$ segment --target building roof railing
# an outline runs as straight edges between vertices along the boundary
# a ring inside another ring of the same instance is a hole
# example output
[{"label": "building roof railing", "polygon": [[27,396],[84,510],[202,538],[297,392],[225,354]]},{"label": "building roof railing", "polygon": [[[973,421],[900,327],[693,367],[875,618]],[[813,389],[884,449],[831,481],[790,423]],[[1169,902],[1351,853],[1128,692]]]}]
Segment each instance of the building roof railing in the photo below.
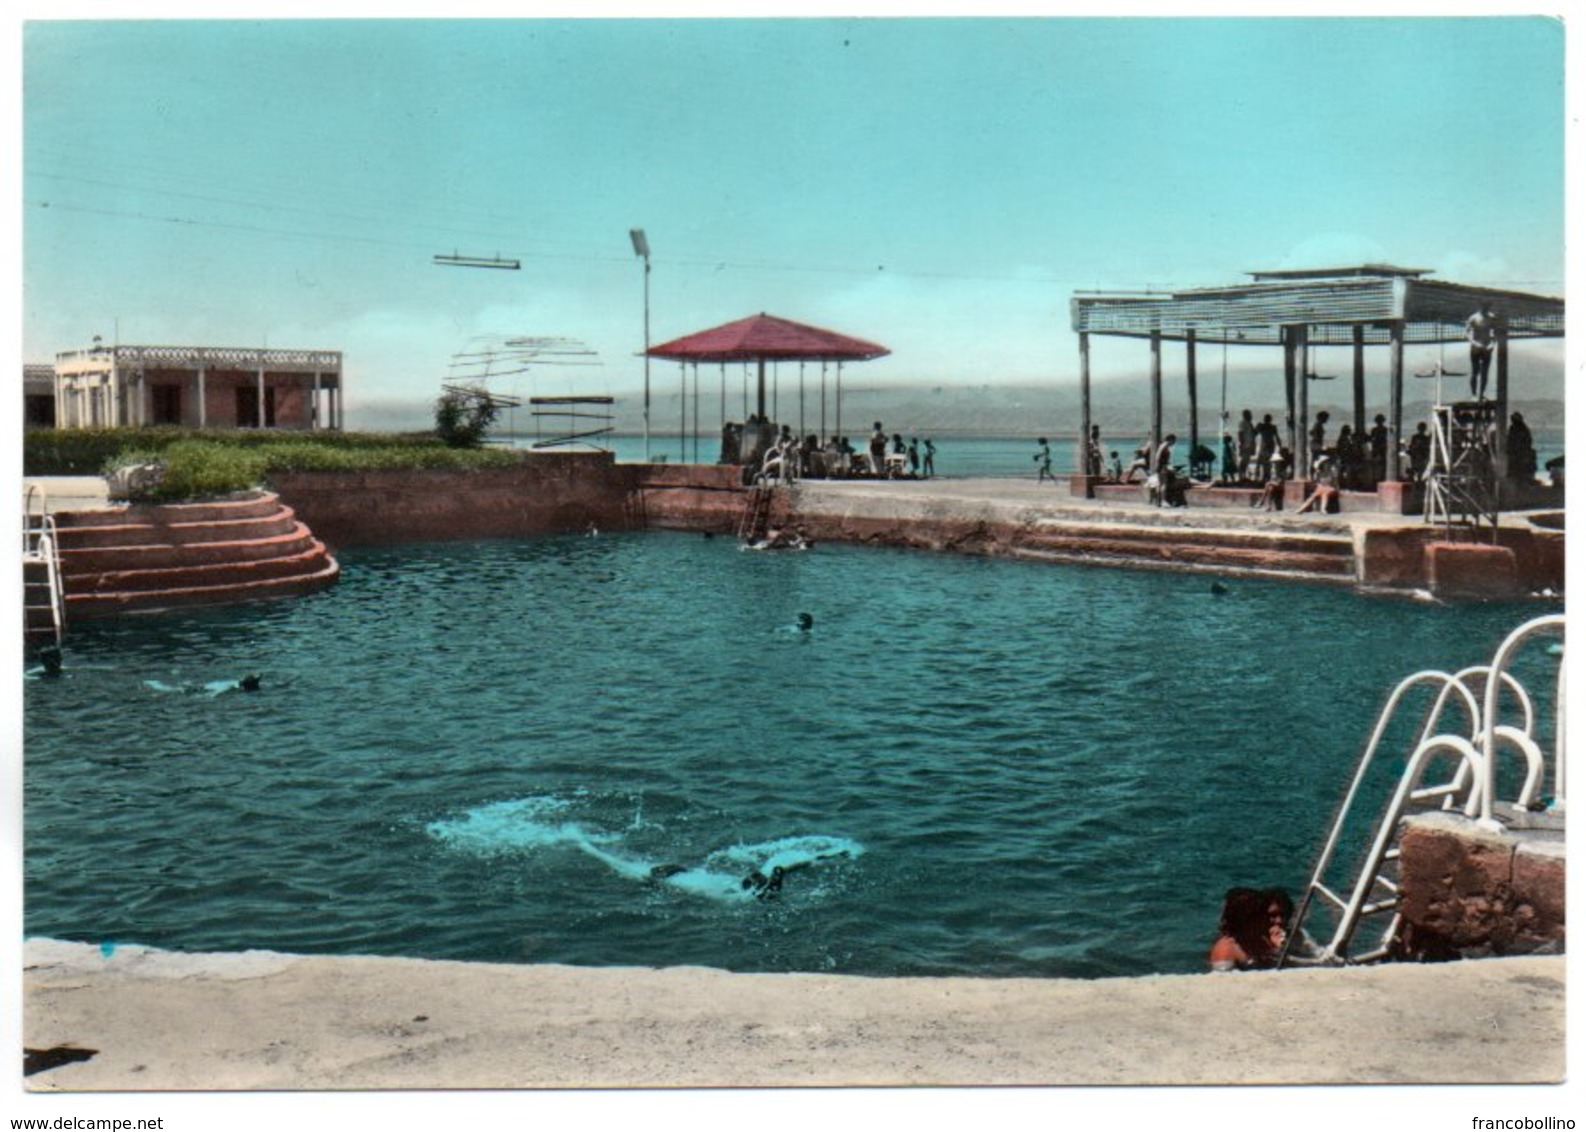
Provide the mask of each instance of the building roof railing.
[{"label": "building roof railing", "polygon": [[327,375],[340,374],[343,355],[338,351],[288,348],[137,345],[117,345],[62,352],[56,355],[55,372],[62,374],[110,372],[112,368],[204,368],[275,372],[319,372]]}]

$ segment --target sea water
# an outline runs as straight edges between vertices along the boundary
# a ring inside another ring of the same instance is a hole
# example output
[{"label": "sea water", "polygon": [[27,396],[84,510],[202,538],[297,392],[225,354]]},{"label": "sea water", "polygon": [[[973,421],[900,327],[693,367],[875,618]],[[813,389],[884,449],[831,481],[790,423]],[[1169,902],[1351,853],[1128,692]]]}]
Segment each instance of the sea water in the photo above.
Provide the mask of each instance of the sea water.
[{"label": "sea water", "polygon": [[[1220,593],[1201,575],[1074,567],[829,544],[801,553],[743,553],[730,538],[655,532],[346,551],[340,583],[308,599],[71,627],[62,678],[25,680],[25,930],[95,943],[603,965],[703,965],[742,971],[834,971],[867,975],[1093,976],[1201,969],[1225,888],[1237,884],[1302,886],[1386,692],[1412,670],[1482,663],[1515,624],[1557,606],[1538,602],[1447,606],[1274,581],[1228,580]],[[1521,675],[1546,690],[1544,660],[1525,655]],[[251,672],[263,677],[256,693],[227,684]]]}]

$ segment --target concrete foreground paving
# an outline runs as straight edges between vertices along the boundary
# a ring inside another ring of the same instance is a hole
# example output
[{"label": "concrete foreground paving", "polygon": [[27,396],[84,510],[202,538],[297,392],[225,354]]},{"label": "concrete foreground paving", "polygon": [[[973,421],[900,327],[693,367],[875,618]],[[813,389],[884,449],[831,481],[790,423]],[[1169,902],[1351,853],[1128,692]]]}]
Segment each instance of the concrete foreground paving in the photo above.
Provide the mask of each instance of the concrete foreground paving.
[{"label": "concrete foreground paving", "polygon": [[373,958],[309,957],[267,952],[190,954],[34,939],[24,944],[24,1045],[30,1049],[78,1048],[93,1055],[25,1078],[34,1091],[310,1090],[772,1086],[1490,1083],[1552,1083],[1565,1075],[1565,958],[1556,956],[1340,969],[1079,980],[859,977],[798,974],[734,974],[705,968],[586,968]]}]

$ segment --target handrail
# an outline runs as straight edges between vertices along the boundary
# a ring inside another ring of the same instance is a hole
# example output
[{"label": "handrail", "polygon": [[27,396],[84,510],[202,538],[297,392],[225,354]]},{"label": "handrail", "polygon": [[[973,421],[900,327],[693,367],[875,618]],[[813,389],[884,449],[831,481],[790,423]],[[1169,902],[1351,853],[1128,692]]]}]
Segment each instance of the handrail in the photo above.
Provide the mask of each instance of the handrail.
[{"label": "handrail", "polygon": [[[1522,644],[1539,632],[1564,629],[1563,614],[1535,618],[1507,635],[1489,664],[1468,667],[1454,674],[1424,669],[1398,682],[1383,705],[1310,878],[1294,920],[1294,928],[1277,958],[1281,967],[1318,895],[1326,897],[1339,913],[1333,937],[1319,955],[1322,962],[1350,962],[1343,954],[1363,916],[1395,909],[1395,899],[1372,899],[1378,886],[1397,894],[1395,883],[1383,873],[1394,853],[1390,851],[1407,805],[1435,803],[1439,798],[1444,811],[1455,807],[1487,828],[1501,828],[1492,816],[1496,800],[1496,767],[1504,750],[1517,751],[1524,760],[1525,778],[1513,805],[1520,810],[1532,808],[1541,796],[1548,763],[1536,736],[1537,713],[1531,694],[1507,668]],[[1389,726],[1412,689],[1429,684],[1437,689],[1419,729],[1419,737],[1346,899],[1325,882],[1362,785]],[[1565,665],[1561,655],[1556,690],[1552,812],[1563,811],[1565,766]],[[1449,781],[1425,788],[1420,783],[1434,757],[1451,752],[1460,757]],[[1444,724],[1451,699],[1463,706],[1468,734],[1450,734]],[[1400,920],[1397,910],[1378,948],[1362,956],[1362,961],[1383,957]],[[1507,724],[1499,721],[1500,700],[1506,689],[1518,710]],[[1473,685],[1481,681],[1480,704]]]},{"label": "handrail", "polygon": [[[24,563],[30,560],[44,565],[48,592],[52,634],[57,645],[63,637],[65,621],[64,590],[61,576],[57,527],[54,516],[49,512],[47,498],[43,489],[35,484],[26,484],[22,530],[23,541],[22,552]],[[35,499],[39,505],[39,511],[34,511]]]},{"label": "handrail", "polygon": [[[1317,887],[1324,887],[1324,878],[1362,784],[1388,726],[1405,695],[1414,687],[1428,683],[1441,683],[1440,688],[1423,725],[1418,749],[1431,741],[1430,733],[1443,711],[1450,695],[1456,693],[1467,710],[1473,736],[1479,727],[1479,711],[1474,695],[1464,682],[1446,672],[1435,670],[1423,670],[1403,679],[1394,688],[1379,713],[1376,724],[1359,761],[1352,781],[1336,813],[1333,824],[1295,915],[1296,925],[1303,923]],[[1279,959],[1280,967],[1287,953],[1286,945]]]},{"label": "handrail", "polygon": [[[1396,836],[1398,821],[1411,794],[1432,758],[1449,750],[1462,756],[1462,765],[1480,763],[1482,757],[1470,741],[1458,736],[1435,736],[1420,744],[1410,758],[1385,815],[1334,936],[1323,952],[1323,960],[1336,960],[1340,958],[1339,950],[1347,944],[1371,888],[1375,883],[1390,842]],[[1389,938],[1397,925],[1397,912],[1394,921],[1383,936]]]},{"label": "handrail", "polygon": [[[1496,782],[1494,757],[1498,726],[1496,720],[1497,698],[1502,681],[1488,679],[1483,699],[1482,730],[1479,747],[1483,757],[1478,767],[1481,776],[1479,822],[1485,828],[1500,828],[1493,816],[1494,796]],[[1523,624],[1509,634],[1497,650],[1490,667],[1493,672],[1502,673],[1524,642],[1535,634],[1548,629],[1564,629],[1565,617],[1561,614],[1553,614],[1533,619]],[[1561,685],[1558,703],[1560,713],[1564,703]],[[1562,748],[1560,748],[1558,766],[1563,768]],[[1561,794],[1555,779],[1555,792]]]},{"label": "handrail", "polygon": [[1550,809],[1561,816],[1565,811],[1566,748],[1565,733],[1566,729],[1567,679],[1566,675],[1567,651],[1560,659],[1556,688],[1554,787],[1554,800]]}]

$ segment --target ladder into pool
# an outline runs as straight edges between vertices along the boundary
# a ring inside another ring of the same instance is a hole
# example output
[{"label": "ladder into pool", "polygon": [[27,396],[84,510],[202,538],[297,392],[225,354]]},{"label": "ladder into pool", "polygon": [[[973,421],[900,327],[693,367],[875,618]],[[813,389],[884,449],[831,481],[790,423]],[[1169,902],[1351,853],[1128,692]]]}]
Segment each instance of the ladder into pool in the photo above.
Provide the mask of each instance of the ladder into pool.
[{"label": "ladder into pool", "polygon": [[739,522],[738,537],[745,543],[755,542],[767,536],[774,486],[765,483],[757,482],[751,487]]},{"label": "ladder into pool", "polygon": [[[1391,955],[1402,922],[1399,907],[1399,840],[1406,817],[1432,810],[1458,812],[1490,829],[1502,828],[1502,819],[1539,809],[1547,766],[1536,732],[1537,716],[1531,695],[1508,669],[1520,646],[1541,634],[1563,635],[1565,618],[1560,614],[1536,618],[1515,629],[1502,643],[1490,663],[1451,673],[1424,669],[1404,679],[1394,689],[1383,707],[1308,883],[1278,965],[1289,962],[1292,942],[1301,937],[1306,918],[1320,908],[1336,917],[1331,935],[1309,961],[1327,964],[1357,964],[1378,961]],[[1429,689],[1433,697],[1416,730],[1416,740],[1397,785],[1375,827],[1366,850],[1345,884],[1328,884],[1329,871],[1373,761],[1382,753],[1384,735],[1415,689]],[[1561,818],[1565,810],[1565,664],[1561,650],[1554,697],[1553,794],[1546,811]],[[1502,752],[1518,754],[1523,761],[1523,783],[1514,799],[1504,804],[1496,800],[1498,755]],[[1383,923],[1382,931],[1357,954],[1350,951],[1356,935],[1367,919]],[[1518,709],[1519,723],[1499,721],[1504,692]],[[1442,781],[1426,782],[1436,769],[1452,761],[1452,771]],[[1456,716],[1449,727],[1442,726],[1445,715]]]},{"label": "ladder into pool", "polygon": [[65,608],[60,568],[58,540],[54,518],[49,511],[44,490],[30,483],[25,487],[22,550],[24,597],[24,638],[27,643],[59,646],[65,633]]}]

